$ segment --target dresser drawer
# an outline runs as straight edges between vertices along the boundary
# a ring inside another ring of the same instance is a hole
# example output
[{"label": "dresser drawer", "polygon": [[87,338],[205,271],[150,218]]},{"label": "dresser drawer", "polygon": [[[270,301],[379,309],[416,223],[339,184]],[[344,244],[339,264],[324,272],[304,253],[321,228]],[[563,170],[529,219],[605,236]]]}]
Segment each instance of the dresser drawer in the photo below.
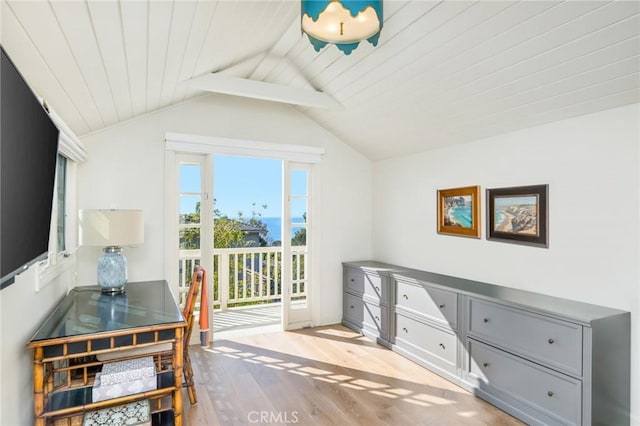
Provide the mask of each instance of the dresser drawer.
[{"label": "dresser drawer", "polygon": [[400,314],[395,314],[395,327],[394,331],[395,339],[395,345],[400,348],[436,365],[450,372],[456,372],[457,348],[457,337],[455,333],[449,330],[441,329],[404,316]]},{"label": "dresser drawer", "polygon": [[386,340],[388,339],[388,307],[380,306],[369,303],[364,303],[363,308],[363,328],[372,333]]},{"label": "dresser drawer", "polygon": [[384,287],[385,281],[378,275],[370,273],[365,273],[361,271],[349,268],[345,268],[345,290],[357,294],[364,294],[379,302],[386,300],[386,288]]},{"label": "dresser drawer", "polygon": [[395,302],[396,306],[410,310],[415,313],[422,315],[432,320],[455,329],[457,328],[457,294],[449,291],[437,289],[432,287],[409,283],[402,281],[396,281]]},{"label": "dresser drawer", "polygon": [[343,319],[355,325],[362,326],[363,319],[364,305],[363,301],[357,297],[347,293],[343,293]]},{"label": "dresser drawer", "polygon": [[498,345],[525,357],[579,376],[582,374],[582,327],[576,324],[554,319],[505,306],[477,299],[469,298],[470,315],[469,334]]},{"label": "dresser drawer", "polygon": [[468,342],[469,356],[469,364],[466,369],[474,379],[478,380],[478,387],[484,391],[508,402],[512,399],[536,410],[560,424],[581,424],[581,409],[582,385],[580,381],[540,366],[500,350],[473,340],[469,338]]}]

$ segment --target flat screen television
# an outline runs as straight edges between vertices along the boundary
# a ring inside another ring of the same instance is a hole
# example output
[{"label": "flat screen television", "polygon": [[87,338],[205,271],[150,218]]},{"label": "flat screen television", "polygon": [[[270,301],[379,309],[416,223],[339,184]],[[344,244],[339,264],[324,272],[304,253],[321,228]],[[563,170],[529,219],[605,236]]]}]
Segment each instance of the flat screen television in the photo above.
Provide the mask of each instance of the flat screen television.
[{"label": "flat screen television", "polygon": [[46,256],[48,249],[58,145],[58,130],[41,104],[29,87],[2,47],[0,46],[1,53],[0,74],[0,216],[0,290],[13,283],[15,276]]}]

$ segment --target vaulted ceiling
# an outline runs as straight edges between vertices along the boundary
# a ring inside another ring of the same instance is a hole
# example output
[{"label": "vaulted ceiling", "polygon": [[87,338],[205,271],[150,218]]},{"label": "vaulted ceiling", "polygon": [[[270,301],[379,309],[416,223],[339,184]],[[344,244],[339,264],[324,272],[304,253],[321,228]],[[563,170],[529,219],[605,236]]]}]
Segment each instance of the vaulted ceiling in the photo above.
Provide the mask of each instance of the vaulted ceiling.
[{"label": "vaulted ceiling", "polygon": [[640,102],[640,2],[636,1],[384,1],[384,28],[377,48],[364,42],[348,57],[330,45],[318,54],[300,31],[300,3],[292,0],[236,1],[108,1],[6,1],[2,8],[2,44],[35,91],[49,103],[76,134],[80,136],[205,93],[190,86],[189,80],[212,72],[300,88],[311,87],[329,95],[338,103],[328,108],[294,107],[373,160],[412,153],[633,103]]}]

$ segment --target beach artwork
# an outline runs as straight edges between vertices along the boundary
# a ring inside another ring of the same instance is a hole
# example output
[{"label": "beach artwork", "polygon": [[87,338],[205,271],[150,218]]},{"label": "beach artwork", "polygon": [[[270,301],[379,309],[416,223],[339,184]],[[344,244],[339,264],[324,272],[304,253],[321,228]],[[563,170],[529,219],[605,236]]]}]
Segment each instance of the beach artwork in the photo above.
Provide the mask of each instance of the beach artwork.
[{"label": "beach artwork", "polygon": [[548,224],[549,210],[548,200],[549,196],[549,184],[527,186],[487,189],[486,193],[487,213],[486,227],[487,227],[487,240],[497,240],[503,242],[549,248],[549,228]]},{"label": "beach artwork", "polygon": [[473,226],[472,210],[473,206],[473,201],[471,196],[460,196],[456,197],[444,197],[445,213],[443,218],[445,226],[451,226],[467,228],[472,228]]},{"label": "beach artwork", "polygon": [[538,195],[528,195],[526,196],[504,196],[495,198],[494,223],[494,230],[498,232],[529,235],[538,235]]},{"label": "beach artwork", "polygon": [[480,236],[479,218],[480,200],[480,186],[466,187],[438,190],[438,233],[479,238]]}]

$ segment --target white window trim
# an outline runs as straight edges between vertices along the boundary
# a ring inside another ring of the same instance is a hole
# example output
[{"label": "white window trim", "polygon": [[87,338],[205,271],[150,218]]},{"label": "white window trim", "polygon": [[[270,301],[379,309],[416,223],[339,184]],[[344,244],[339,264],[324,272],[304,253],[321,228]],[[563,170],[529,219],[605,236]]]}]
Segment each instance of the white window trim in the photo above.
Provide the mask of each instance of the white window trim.
[{"label": "white window trim", "polygon": [[[58,220],[57,197],[53,197],[49,243],[49,251],[46,259],[36,264],[34,290],[38,292],[51,283],[55,281],[56,278],[74,268],[75,264],[75,258],[74,254],[77,249],[77,231],[76,233],[77,216],[76,201],[77,163],[67,156],[66,169],[65,210],[65,235],[66,247],[64,251],[58,252],[57,247],[58,243],[57,238],[57,224]],[[68,283],[69,288],[73,287],[73,282]],[[59,152],[64,155],[62,150]]]},{"label": "white window trim", "polygon": [[301,145],[276,143],[233,138],[213,137],[189,134],[165,132],[166,151],[187,152],[200,154],[231,155],[274,159],[316,164],[320,163],[321,157],[325,152],[325,148]]}]

